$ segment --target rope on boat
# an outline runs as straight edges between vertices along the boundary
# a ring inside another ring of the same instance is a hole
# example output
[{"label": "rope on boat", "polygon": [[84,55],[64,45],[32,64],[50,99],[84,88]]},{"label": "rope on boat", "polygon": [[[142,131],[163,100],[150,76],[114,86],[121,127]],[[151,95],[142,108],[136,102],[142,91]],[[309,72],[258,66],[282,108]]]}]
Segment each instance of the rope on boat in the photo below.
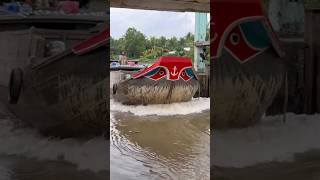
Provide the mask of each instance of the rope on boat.
[{"label": "rope on boat", "polygon": [[283,121],[285,124],[286,120],[287,111],[288,97],[288,75],[286,71],[285,75],[284,84],[285,82],[284,86],[285,84],[284,91],[285,95],[284,99],[283,114]]}]

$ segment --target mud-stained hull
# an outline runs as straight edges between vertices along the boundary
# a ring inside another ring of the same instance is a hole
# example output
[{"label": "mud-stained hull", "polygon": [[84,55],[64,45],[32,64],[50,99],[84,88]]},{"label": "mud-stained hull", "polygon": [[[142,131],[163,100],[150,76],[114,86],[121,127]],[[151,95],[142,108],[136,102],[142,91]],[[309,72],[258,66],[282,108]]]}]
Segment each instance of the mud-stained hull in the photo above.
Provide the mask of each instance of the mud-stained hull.
[{"label": "mud-stained hull", "polygon": [[[212,116],[211,121],[215,128],[241,128],[250,126],[258,122],[271,104],[281,88],[283,84],[286,70],[283,58],[285,54],[277,36],[264,12],[263,6],[261,0],[249,0],[244,3],[241,1],[231,0],[229,1],[213,1],[211,5],[214,13],[210,23],[212,27],[210,33],[211,40],[210,53],[213,58],[212,64],[211,81],[211,92],[213,100],[211,105],[212,111]],[[225,10],[232,12],[225,16]]]},{"label": "mud-stained hull", "polygon": [[[102,135],[106,128],[107,118],[109,115],[109,106],[107,100],[107,95],[109,91],[106,70],[106,61],[108,54],[107,54],[106,46],[102,46],[83,55],[76,55],[71,50],[55,57],[51,58],[43,63],[33,67],[29,66],[23,69],[23,86],[17,104],[7,104],[8,109],[21,119],[44,134],[49,135],[63,137],[85,137],[98,135]],[[8,96],[8,93],[2,92],[2,96]],[[6,102],[6,97],[1,97]]]},{"label": "mud-stained hull", "polygon": [[246,127],[257,123],[270,105],[282,86],[285,73],[284,61],[279,58],[272,50],[268,50],[262,54],[247,62],[241,63],[234,59],[225,49],[221,57],[213,61],[212,80],[212,90],[213,100],[211,106],[213,109],[213,123],[215,128],[233,128]]},{"label": "mud-stained hull", "polygon": [[187,82],[181,79],[176,81],[171,81],[163,79],[157,81],[151,80],[145,77],[142,78],[125,80],[115,84],[114,89],[114,99],[124,104],[135,105],[142,104],[146,105],[147,104],[167,104],[177,102],[183,102],[191,100],[192,98],[199,88],[199,83],[197,79],[192,79]]}]

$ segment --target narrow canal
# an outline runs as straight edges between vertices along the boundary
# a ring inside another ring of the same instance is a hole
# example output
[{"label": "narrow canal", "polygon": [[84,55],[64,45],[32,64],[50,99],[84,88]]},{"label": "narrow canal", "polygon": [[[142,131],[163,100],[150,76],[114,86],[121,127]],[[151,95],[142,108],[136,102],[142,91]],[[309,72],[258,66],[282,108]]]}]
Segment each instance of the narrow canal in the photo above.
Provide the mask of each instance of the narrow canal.
[{"label": "narrow canal", "polygon": [[[124,105],[111,99],[110,105],[111,113],[110,118],[111,122],[110,127],[110,135],[111,139],[110,152],[110,171],[111,179],[124,180],[172,179],[179,179],[192,180],[197,179],[205,180],[209,179],[210,169],[210,120],[209,115],[210,99],[205,98],[195,99],[189,102],[177,103],[164,105],[130,106]],[[111,75],[111,84],[117,81],[117,76]]]}]

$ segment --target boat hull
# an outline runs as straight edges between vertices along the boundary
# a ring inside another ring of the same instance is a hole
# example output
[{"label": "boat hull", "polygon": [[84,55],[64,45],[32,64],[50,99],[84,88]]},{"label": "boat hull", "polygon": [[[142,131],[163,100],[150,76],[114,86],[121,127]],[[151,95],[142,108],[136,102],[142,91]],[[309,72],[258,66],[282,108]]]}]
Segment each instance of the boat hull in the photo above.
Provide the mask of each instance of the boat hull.
[{"label": "boat hull", "polygon": [[[33,67],[29,66],[23,69],[23,85],[19,100],[16,105],[7,103],[7,108],[19,118],[46,135],[64,137],[84,137],[102,135],[106,128],[109,114],[109,104],[107,101],[107,95],[109,90],[106,69],[106,60],[108,56],[105,45],[83,55],[77,55],[71,52],[66,52],[65,54],[49,60],[39,65]],[[1,93],[1,95],[8,96],[7,93]],[[1,98],[5,101],[6,97]]]},{"label": "boat hull", "polygon": [[212,77],[211,81],[212,85],[211,92],[213,100],[211,106],[213,108],[212,115],[212,120],[214,128],[232,128],[247,127],[258,122],[272,102],[282,86],[285,72],[284,61],[276,55],[273,50],[269,49],[263,53],[258,55],[254,58],[244,63],[241,63],[233,58],[226,50],[223,50],[221,57],[213,61]]},{"label": "boat hull", "polygon": [[170,81],[164,78],[160,80],[156,81],[150,79],[145,77],[142,78],[125,80],[115,84],[114,89],[114,99],[124,104],[134,105],[141,104],[167,104],[177,102],[183,102],[191,100],[192,98],[199,88],[199,81],[193,78],[186,82],[186,81],[180,79],[176,81]]}]

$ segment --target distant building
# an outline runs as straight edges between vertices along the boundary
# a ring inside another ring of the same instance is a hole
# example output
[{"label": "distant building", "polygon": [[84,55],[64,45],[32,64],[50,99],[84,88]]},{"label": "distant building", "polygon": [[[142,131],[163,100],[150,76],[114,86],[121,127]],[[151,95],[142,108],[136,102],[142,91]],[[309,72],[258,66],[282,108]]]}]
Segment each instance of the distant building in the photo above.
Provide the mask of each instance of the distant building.
[{"label": "distant building", "polygon": [[186,47],[182,49],[184,49],[184,51],[190,51],[192,49],[190,47]]}]

